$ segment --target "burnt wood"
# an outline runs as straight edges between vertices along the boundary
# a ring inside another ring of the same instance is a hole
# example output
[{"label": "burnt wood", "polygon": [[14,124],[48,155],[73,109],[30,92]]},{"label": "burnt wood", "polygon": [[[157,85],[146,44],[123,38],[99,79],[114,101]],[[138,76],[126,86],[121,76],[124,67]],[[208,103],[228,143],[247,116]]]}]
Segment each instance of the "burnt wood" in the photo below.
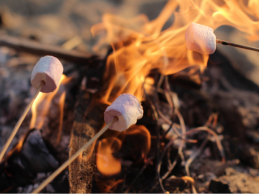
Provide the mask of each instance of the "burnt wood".
[{"label": "burnt wood", "polygon": [[[78,95],[77,100],[75,111],[75,117],[70,141],[69,150],[69,157],[71,156],[86,143],[103,127],[104,123],[103,114],[108,105],[102,104],[97,100],[102,96],[100,92],[98,93],[99,89],[104,86],[101,83],[102,78],[105,67],[106,58],[103,60],[98,60],[88,61],[87,65],[89,68],[80,72],[82,76],[87,78],[86,86],[82,85]],[[92,193],[92,186],[93,176],[95,169],[96,165],[95,158],[95,143],[90,146],[73,162],[69,166],[69,184],[71,193]],[[92,80],[98,80],[94,82]],[[97,93],[93,93],[94,90]]]},{"label": "burnt wood", "polygon": [[[92,101],[93,95],[85,91],[81,91],[79,95],[78,101],[72,133],[69,148],[69,157],[70,157],[96,134],[103,125],[103,113],[106,107],[107,106],[96,103]],[[95,169],[95,142],[85,150],[75,161],[70,164],[69,169],[69,175],[70,193],[91,193],[92,187],[93,174]]]}]

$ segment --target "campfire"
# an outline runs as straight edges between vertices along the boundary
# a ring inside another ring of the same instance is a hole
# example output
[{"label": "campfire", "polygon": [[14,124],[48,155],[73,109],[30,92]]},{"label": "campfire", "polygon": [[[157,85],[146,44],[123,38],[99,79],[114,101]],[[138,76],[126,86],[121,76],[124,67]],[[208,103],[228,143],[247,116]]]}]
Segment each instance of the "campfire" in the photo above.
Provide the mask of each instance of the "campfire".
[{"label": "campfire", "polygon": [[[220,49],[220,44],[228,49],[238,49],[258,54],[259,49],[251,42],[259,42],[259,2],[252,0],[219,1],[215,0],[186,1],[168,0],[156,18],[150,19],[146,14],[137,14],[133,17],[103,12],[102,21],[88,28],[95,40],[91,53],[84,48],[91,43],[83,40],[84,36],[79,34],[63,42],[50,45],[42,41],[13,37],[7,33],[0,36],[0,73],[4,84],[0,86],[6,89],[0,97],[0,135],[0,192],[69,192],[73,193],[108,192],[230,192],[259,192],[258,181],[259,170],[258,150],[259,102],[258,98],[259,86],[253,80],[236,68]],[[224,26],[229,26],[241,32],[240,35],[252,43],[246,44],[221,37],[217,30]],[[17,27],[10,22],[18,15],[10,16],[11,10],[0,12],[3,29],[10,32]],[[82,12],[83,4],[78,3],[75,16],[78,22]],[[45,25],[48,17],[37,18]],[[63,12],[70,7],[69,3],[64,3]],[[51,25],[56,26],[60,23],[53,19]],[[89,20],[97,21],[92,16],[86,15]],[[86,4],[95,7],[99,2]],[[29,64],[24,68],[19,63]]]}]

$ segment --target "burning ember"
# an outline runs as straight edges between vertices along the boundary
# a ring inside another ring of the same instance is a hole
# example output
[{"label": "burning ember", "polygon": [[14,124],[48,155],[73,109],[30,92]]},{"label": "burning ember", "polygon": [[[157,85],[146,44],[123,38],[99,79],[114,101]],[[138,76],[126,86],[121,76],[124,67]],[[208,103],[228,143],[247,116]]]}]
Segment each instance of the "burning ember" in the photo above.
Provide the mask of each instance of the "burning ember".
[{"label": "burning ember", "polygon": [[[30,190],[37,193],[43,189],[64,170],[62,182],[67,178],[66,169],[69,165],[69,178],[67,182],[72,192],[92,192],[92,177],[94,177],[93,185],[97,187],[98,192],[114,192],[121,185],[120,191],[127,192],[144,192],[148,191],[165,192],[171,191],[192,192],[208,192],[208,185],[213,188],[211,181],[222,175],[218,172],[239,163],[238,157],[232,153],[232,147],[246,151],[245,129],[240,112],[242,116],[247,115],[240,106],[254,106],[254,104],[244,103],[234,87],[221,74],[225,68],[216,66],[222,58],[220,54],[214,51],[217,49],[216,43],[258,51],[258,49],[216,39],[217,29],[222,26],[230,26],[236,28],[250,41],[259,41],[259,1],[255,0],[169,0],[156,18],[150,21],[146,15],[142,14],[130,19],[107,13],[102,16],[102,22],[91,26],[91,33],[98,41],[92,50],[97,53],[104,48],[111,47],[112,51],[105,57],[101,59],[97,57],[86,57],[82,54],[74,52],[69,53],[66,49],[77,47],[85,41],[78,35],[63,44],[63,50],[57,52],[61,57],[82,60],[87,58],[87,64],[68,69],[63,75],[63,65],[54,57],[41,59],[32,74],[32,85],[40,91],[36,96],[31,111],[30,129],[7,154],[3,161],[3,169],[17,158],[22,159],[23,149],[31,137],[40,138],[40,131],[44,126],[49,118],[53,117],[59,124],[55,126],[54,139],[46,140],[50,135],[45,135],[46,147],[50,149],[48,153],[54,161],[56,171],[47,175]],[[66,124],[65,100],[69,94],[64,86],[74,80],[73,92],[77,100],[75,104],[75,112],[69,148],[69,158],[55,159],[51,154],[55,155],[59,150],[62,143],[62,130]],[[190,167],[194,160],[209,159],[215,163],[215,169],[210,169],[204,163],[204,171],[199,167]],[[132,189],[138,181],[144,183],[148,188]],[[175,84],[178,77],[181,83],[189,86],[182,87]],[[243,146],[233,146],[232,142],[241,141]],[[209,71],[204,71],[209,63],[214,63]],[[4,175],[11,177],[13,172],[9,169]],[[67,76],[69,71],[77,71],[71,77]],[[226,94],[228,90],[233,92],[233,98]],[[51,61],[55,66],[43,67]],[[144,178],[144,170],[150,170]],[[193,86],[187,83],[198,85],[198,89]],[[240,129],[230,131],[231,127]],[[255,104],[259,106],[259,101],[255,100]],[[58,109],[51,109],[54,104]],[[184,189],[176,190],[182,185]],[[210,61],[214,57],[219,59]],[[59,162],[61,167],[56,168]],[[46,71],[49,76],[45,77]],[[258,98],[253,96],[253,100]],[[95,172],[95,163],[97,168]]]}]

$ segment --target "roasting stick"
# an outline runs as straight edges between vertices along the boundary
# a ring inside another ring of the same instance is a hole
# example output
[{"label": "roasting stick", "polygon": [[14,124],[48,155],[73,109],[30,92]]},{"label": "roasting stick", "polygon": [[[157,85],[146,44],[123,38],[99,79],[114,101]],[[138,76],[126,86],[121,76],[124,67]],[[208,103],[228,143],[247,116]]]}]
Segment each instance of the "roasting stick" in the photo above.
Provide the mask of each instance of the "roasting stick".
[{"label": "roasting stick", "polygon": [[37,90],[33,97],[23,112],[21,116],[15,126],[10,136],[5,144],[3,149],[2,150],[0,154],[0,163],[5,153],[13,139],[17,132],[21,124],[26,116],[32,105],[39,93],[42,88],[42,87],[44,84],[44,82],[42,82],[40,86]]},{"label": "roasting stick", "polygon": [[256,48],[242,45],[226,41],[218,39],[216,39],[216,43],[221,43],[219,44],[226,45],[236,47],[244,49],[251,50],[259,52],[259,48]]},{"label": "roasting stick", "polygon": [[38,193],[46,186],[58,175],[71,163],[86,149],[96,140],[114,123],[117,119],[117,117],[116,117],[102,129],[89,141],[83,146],[73,155],[64,163],[54,172],[43,182],[42,182],[40,186],[33,191],[31,192],[34,193]]},{"label": "roasting stick", "polygon": [[109,106],[107,108],[104,113],[104,118],[105,122],[107,125],[102,129],[89,141],[84,145],[73,155],[54,172],[43,182],[42,182],[40,186],[33,191],[31,192],[34,193],[38,193],[46,186],[58,175],[71,163],[87,148],[105,132],[109,128],[120,132],[124,131],[130,127],[131,125],[136,124],[137,120],[138,119],[142,118],[143,114],[143,109],[140,103],[137,98],[133,95],[129,94],[122,94]]},{"label": "roasting stick", "polygon": [[40,59],[34,67],[31,76],[31,83],[33,87],[37,89],[37,91],[25,109],[14,128],[12,132],[0,154],[0,162],[14,137],[18,130],[25,117],[30,109],[33,103],[38,95],[40,91],[44,93],[47,93],[52,92],[58,87],[63,71],[63,67],[59,60],[56,58],[52,56],[45,56]]},{"label": "roasting stick", "polygon": [[191,23],[186,30],[185,37],[186,45],[188,49],[194,51],[198,52],[202,54],[212,54],[215,52],[216,48],[216,43],[223,44],[221,45],[226,45],[240,48],[259,52],[259,48],[256,48],[242,45],[222,40],[218,39],[216,39],[216,35],[214,33],[212,28],[199,24],[195,23]]}]

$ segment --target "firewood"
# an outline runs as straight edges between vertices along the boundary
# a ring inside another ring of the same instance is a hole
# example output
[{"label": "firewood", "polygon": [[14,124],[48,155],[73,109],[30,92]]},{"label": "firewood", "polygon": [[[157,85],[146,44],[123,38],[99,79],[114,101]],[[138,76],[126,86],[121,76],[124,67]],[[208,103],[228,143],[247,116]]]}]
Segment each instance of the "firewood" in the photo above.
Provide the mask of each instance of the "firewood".
[{"label": "firewood", "polygon": [[[64,163],[54,172],[45,180],[41,183],[39,187],[35,189],[32,193],[38,193],[60,174],[61,172],[75,160],[79,157],[79,161],[83,156],[83,152],[95,142],[110,126],[116,122],[117,118],[114,118],[113,120],[104,127],[92,138],[86,143],[78,150]],[[91,154],[91,152],[90,152],[85,159],[88,159],[88,155],[89,157]],[[82,186],[84,187],[79,187],[84,190],[85,190],[84,185]],[[87,162],[87,160],[83,161],[86,162]],[[83,178],[81,177],[80,177],[81,179]]]},{"label": "firewood", "polygon": [[[94,137],[96,133],[100,130],[104,123],[103,113],[106,109],[107,105],[97,103],[92,101],[97,97],[95,97],[82,88],[78,96],[75,115],[75,119],[71,136],[69,148],[69,158],[73,158],[73,162],[69,164],[69,181],[70,193],[91,193],[92,189],[93,174],[96,167],[95,164],[95,144],[92,144],[79,155],[75,154],[87,143]],[[32,192],[37,193],[41,191],[44,186],[46,186],[44,183]],[[66,161],[60,168],[62,170],[68,165]],[[56,171],[59,175],[59,173],[57,169],[51,176],[55,177]],[[46,178],[45,182],[50,182]],[[74,155],[77,155],[75,160]]]},{"label": "firewood", "polygon": [[[106,107],[105,105],[97,104],[91,107],[91,103],[93,96],[85,91],[81,91],[81,94],[79,94],[78,103],[75,115],[75,119],[69,147],[70,151],[69,152],[69,157],[70,157],[94,136],[99,130],[102,126],[104,122],[103,113]],[[86,150],[82,153],[82,157],[78,157],[74,162],[69,165],[69,175],[70,193],[91,193],[92,187],[93,174],[95,169],[95,144],[93,144]],[[87,110],[92,109],[88,113],[84,114]]]},{"label": "firewood", "polygon": [[[92,94],[90,90],[85,88],[92,84],[89,81],[91,77],[101,79],[104,69],[102,68],[105,64],[106,60],[100,61],[93,60],[92,62],[88,60],[87,64],[91,67],[91,63],[95,64],[102,63],[103,65],[98,67],[94,66],[81,74],[88,78],[88,84],[82,80],[81,88],[78,95],[77,100],[75,111],[75,117],[72,130],[69,148],[69,158],[86,143],[100,130],[104,123],[104,118],[103,114],[107,106],[93,101],[93,99],[98,99],[98,93]],[[69,166],[69,184],[71,193],[91,193],[94,170],[96,169],[95,152],[95,144],[92,144],[89,148],[82,153],[82,157],[78,158],[73,162]]]},{"label": "firewood", "polygon": [[[92,151],[91,146],[100,136],[106,132],[109,128],[118,131],[125,130],[131,125],[136,123],[137,119],[142,118],[143,114],[143,109],[138,99],[134,95],[130,94],[121,94],[105,111],[104,115],[104,119],[107,125],[104,127],[97,133],[88,141],[82,145],[79,149],[75,151],[71,157],[64,163],[43,182],[38,188],[33,191],[33,193],[38,193],[46,186],[59,174],[68,166],[75,160],[79,158],[79,161],[83,161],[83,164],[87,163],[90,155],[91,157]],[[86,112],[89,113],[92,107],[98,108],[95,106],[100,103],[96,101],[91,104],[89,108]],[[81,136],[80,130],[74,134],[76,140]],[[87,137],[92,136],[91,129],[90,133],[84,131],[83,135],[86,135]],[[83,187],[80,186],[80,192],[85,191],[85,182],[83,182]],[[111,112],[112,110],[116,110],[117,114],[112,116]],[[87,154],[84,157],[83,152],[87,150]],[[78,183],[78,173],[77,175],[76,183]],[[81,129],[85,127],[80,125],[79,125]],[[83,179],[82,177],[79,177],[79,181]],[[84,126],[84,118],[82,122]],[[88,176],[83,174],[83,177]],[[81,168],[81,173],[82,171],[81,166],[78,167]],[[125,122],[127,124],[121,124]],[[90,152],[89,150],[90,147]]]}]

